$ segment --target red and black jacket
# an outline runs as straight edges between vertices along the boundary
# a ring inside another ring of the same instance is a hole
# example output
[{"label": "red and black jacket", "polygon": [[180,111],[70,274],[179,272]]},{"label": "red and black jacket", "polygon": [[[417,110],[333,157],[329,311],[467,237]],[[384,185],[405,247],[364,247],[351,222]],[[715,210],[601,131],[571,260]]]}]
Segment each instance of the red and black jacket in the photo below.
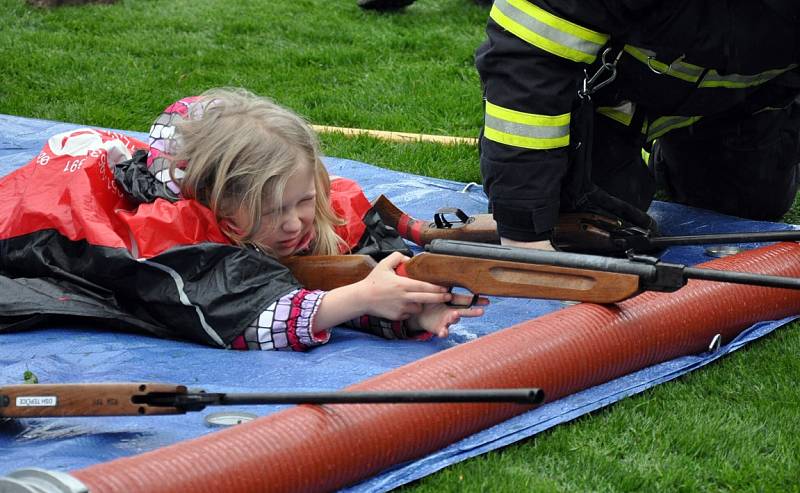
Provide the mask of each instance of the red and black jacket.
[{"label": "red and black jacket", "polygon": [[[101,328],[143,331],[156,336],[188,340],[225,348],[270,304],[299,285],[287,269],[275,259],[255,250],[232,245],[219,228],[212,212],[196,201],[159,199],[158,186],[147,171],[145,160],[147,145],[130,137],[114,132],[92,129],[80,129],[53,136],[35,159],[0,180],[0,306],[0,332],[75,322],[90,323]],[[361,219],[371,206],[355,183],[348,180],[336,179],[331,192],[334,209],[348,221],[338,232],[353,247],[366,235]]]}]

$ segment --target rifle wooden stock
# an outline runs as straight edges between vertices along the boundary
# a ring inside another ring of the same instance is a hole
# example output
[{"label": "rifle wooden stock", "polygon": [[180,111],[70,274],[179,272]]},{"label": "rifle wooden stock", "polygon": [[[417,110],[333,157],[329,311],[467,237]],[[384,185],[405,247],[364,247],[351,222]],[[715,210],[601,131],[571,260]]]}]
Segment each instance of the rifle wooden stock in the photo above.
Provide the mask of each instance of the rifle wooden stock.
[{"label": "rifle wooden stock", "polygon": [[186,386],[152,383],[86,383],[82,384],[29,384],[0,386],[0,417],[109,416],[183,414],[185,410],[172,407],[153,407],[143,403],[134,402],[137,396],[142,397],[152,392],[187,393]]},{"label": "rifle wooden stock", "polygon": [[[421,253],[404,264],[405,275],[410,278],[429,282],[443,286],[464,288],[475,294],[485,295],[582,301],[600,303],[612,303],[626,299],[638,293],[640,289],[639,277],[635,275],[508,261],[474,258],[430,253]],[[283,260],[297,280],[306,288],[328,290],[356,282],[366,277],[375,265],[374,260],[365,255],[343,255],[339,256],[316,256],[294,257]]]},{"label": "rifle wooden stock", "polygon": [[327,291],[363,280],[378,263],[368,255],[334,255],[332,256],[299,256],[285,258],[281,260],[290,270],[293,275],[303,287],[310,289],[318,289]]},{"label": "rifle wooden stock", "polygon": [[448,227],[439,227],[435,221],[425,221],[413,218],[400,209],[384,195],[380,195],[372,204],[386,224],[397,230],[400,236],[421,246],[426,245],[435,239],[446,239],[479,242],[484,243],[500,243],[494,218],[491,214],[480,214],[469,216],[461,223],[453,223]]}]

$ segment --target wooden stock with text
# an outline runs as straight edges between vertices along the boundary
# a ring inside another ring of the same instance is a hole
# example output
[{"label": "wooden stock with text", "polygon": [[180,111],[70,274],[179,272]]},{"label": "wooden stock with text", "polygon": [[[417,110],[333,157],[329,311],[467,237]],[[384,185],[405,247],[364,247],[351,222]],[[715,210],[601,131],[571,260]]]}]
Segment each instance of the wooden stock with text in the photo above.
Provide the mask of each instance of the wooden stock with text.
[{"label": "wooden stock with text", "polygon": [[[567,300],[600,303],[612,303],[626,299],[640,292],[640,280],[636,275],[496,260],[427,253],[421,253],[402,265],[407,277],[448,287],[460,287],[480,295]],[[309,289],[329,290],[356,282],[365,278],[376,264],[372,258],[364,255],[344,255],[340,256],[312,256],[294,257],[283,260],[300,284]]]},{"label": "wooden stock with text", "polygon": [[186,386],[152,383],[83,383],[79,384],[30,384],[0,386],[0,417],[74,416],[123,416],[140,415],[183,414],[185,410],[172,407],[155,407],[135,402],[136,397],[156,392],[183,393],[187,391]]}]

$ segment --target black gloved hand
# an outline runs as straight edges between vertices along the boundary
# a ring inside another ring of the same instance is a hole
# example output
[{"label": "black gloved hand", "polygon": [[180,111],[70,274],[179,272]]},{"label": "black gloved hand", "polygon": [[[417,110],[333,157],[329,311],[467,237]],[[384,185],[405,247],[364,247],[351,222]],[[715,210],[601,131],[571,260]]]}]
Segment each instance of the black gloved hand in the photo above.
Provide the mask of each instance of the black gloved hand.
[{"label": "black gloved hand", "polygon": [[409,257],[413,256],[413,252],[395,229],[385,224],[385,223],[374,206],[365,215],[363,219],[366,229],[359,242],[353,250],[353,253],[358,254],[368,255],[379,261],[396,251],[398,251]]},{"label": "black gloved hand", "polygon": [[575,212],[561,213],[551,236],[551,244],[558,250],[607,255],[624,256],[632,250],[640,252],[649,250],[649,238],[659,235],[656,221],[645,212],[607,193],[596,186],[593,191],[584,196]]}]

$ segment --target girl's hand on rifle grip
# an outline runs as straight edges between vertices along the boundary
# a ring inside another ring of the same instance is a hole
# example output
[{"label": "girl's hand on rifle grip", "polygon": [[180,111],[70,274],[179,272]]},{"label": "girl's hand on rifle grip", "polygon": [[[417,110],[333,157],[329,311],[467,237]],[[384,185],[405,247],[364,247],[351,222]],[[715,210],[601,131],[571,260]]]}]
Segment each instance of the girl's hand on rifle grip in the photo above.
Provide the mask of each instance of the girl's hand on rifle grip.
[{"label": "girl's hand on rifle grip", "polygon": [[452,296],[445,287],[400,276],[395,271],[400,265],[411,259],[396,251],[378,263],[366,278],[358,283],[363,291],[366,303],[365,313],[393,320],[407,320],[412,316],[423,312],[423,304],[438,304],[450,301]]}]

